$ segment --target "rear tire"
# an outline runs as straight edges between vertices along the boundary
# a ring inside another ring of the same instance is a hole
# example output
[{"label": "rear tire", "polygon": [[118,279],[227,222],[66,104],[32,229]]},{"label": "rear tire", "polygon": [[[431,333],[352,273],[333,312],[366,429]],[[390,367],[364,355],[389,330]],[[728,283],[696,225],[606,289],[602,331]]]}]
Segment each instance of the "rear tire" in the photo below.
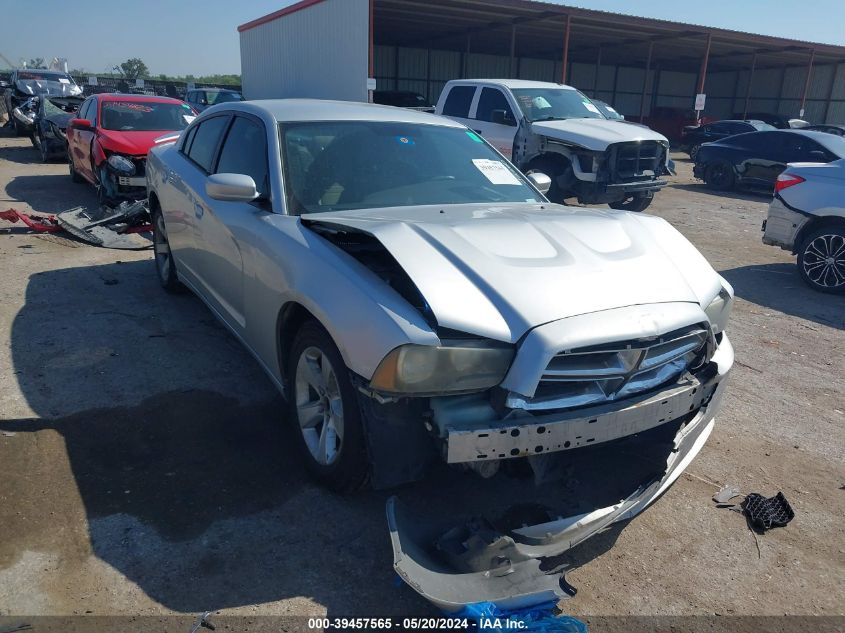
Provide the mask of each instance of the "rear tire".
[{"label": "rear tire", "polygon": [[700,144],[695,144],[690,147],[690,148],[688,152],[690,158],[694,163],[701,147]]},{"label": "rear tire", "polygon": [[705,176],[704,180],[708,187],[715,190],[724,191],[732,190],[735,186],[736,178],[732,165],[726,162],[719,162],[708,166],[705,171]]},{"label": "rear tire", "polygon": [[84,179],[78,173],[75,169],[73,157],[68,153],[69,174],[73,183],[83,183]]},{"label": "rear tire", "polygon": [[38,141],[37,145],[42,163],[48,163],[50,160],[50,156],[45,143],[43,136],[39,131],[38,136]]},{"label": "rear tire", "polygon": [[811,233],[804,239],[798,252],[797,263],[799,272],[804,281],[813,289],[820,292],[835,294],[845,294],[845,226],[828,226],[819,228]]},{"label": "rear tire", "polygon": [[364,431],[356,394],[343,359],[327,331],[314,321],[306,321],[295,337],[287,363],[289,415],[298,439],[297,443],[304,458],[307,470],[319,483],[336,492],[347,493],[359,489],[366,483],[369,467]]},{"label": "rear tire", "polygon": [[152,210],[153,237],[154,259],[159,282],[166,292],[173,294],[180,294],[185,291],[185,287],[178,279],[175,262],[173,260],[167,235],[163,217],[160,210]]}]

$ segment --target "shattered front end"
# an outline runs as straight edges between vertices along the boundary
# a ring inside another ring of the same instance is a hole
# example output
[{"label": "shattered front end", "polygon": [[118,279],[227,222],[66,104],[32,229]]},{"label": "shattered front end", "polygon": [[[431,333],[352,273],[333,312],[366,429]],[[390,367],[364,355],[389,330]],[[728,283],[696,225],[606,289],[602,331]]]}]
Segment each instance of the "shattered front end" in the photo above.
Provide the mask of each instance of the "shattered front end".
[{"label": "shattered front end", "polygon": [[633,518],[671,486],[704,445],[713,428],[734,356],[728,337],[694,304],[678,303],[659,306],[635,306],[567,318],[535,328],[523,338],[503,383],[489,392],[430,398],[429,426],[445,461],[482,475],[451,480],[448,499],[426,500],[424,514],[393,498],[386,505],[396,572],[415,590],[446,612],[457,612],[467,605],[484,601],[503,609],[525,608],[575,594],[561,573],[576,565],[565,552],[615,523]]}]

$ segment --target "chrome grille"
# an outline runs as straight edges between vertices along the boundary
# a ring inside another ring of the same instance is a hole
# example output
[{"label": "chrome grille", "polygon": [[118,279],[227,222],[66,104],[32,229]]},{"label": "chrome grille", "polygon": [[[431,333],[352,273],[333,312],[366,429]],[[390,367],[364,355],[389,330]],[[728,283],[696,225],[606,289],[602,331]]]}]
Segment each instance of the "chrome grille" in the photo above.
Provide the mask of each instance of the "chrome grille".
[{"label": "chrome grille", "polygon": [[693,327],[668,333],[655,339],[629,341],[564,351],[553,357],[544,371],[533,398],[515,400],[509,403],[516,407],[530,410],[571,408],[613,401],[648,391],[677,378],[684,372],[703,364],[712,348],[710,330],[703,327]]}]

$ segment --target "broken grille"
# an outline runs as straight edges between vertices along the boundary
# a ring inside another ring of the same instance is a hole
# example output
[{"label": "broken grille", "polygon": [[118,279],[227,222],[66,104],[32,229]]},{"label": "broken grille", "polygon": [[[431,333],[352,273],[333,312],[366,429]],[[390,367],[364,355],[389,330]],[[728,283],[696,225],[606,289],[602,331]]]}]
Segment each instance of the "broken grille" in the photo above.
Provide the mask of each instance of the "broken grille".
[{"label": "broken grille", "polygon": [[614,145],[615,159],[614,161],[615,181],[657,176],[660,172],[660,167],[665,158],[665,147],[656,141],[638,141],[640,142],[620,143]]},{"label": "broken grille", "polygon": [[707,360],[711,332],[701,326],[675,331],[654,339],[622,342],[565,351],[554,356],[544,371],[534,397],[521,403],[521,408],[532,410],[572,408],[617,400],[648,391],[679,377],[683,372],[697,368]]}]

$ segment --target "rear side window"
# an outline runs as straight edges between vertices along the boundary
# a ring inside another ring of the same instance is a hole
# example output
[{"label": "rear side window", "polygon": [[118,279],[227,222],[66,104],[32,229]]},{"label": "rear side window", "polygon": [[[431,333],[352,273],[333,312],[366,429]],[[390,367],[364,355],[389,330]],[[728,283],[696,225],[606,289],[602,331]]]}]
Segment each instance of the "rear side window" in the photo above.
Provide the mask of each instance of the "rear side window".
[{"label": "rear side window", "polygon": [[251,176],[255,182],[258,192],[263,197],[268,197],[270,192],[265,130],[264,126],[244,117],[237,116],[230,128],[223,145],[217,167],[216,173],[233,173]]},{"label": "rear side window", "polygon": [[512,111],[504,94],[498,89],[486,87],[482,89],[477,108],[476,117],[477,120],[492,122],[492,112],[495,110],[504,110],[508,115],[510,119],[514,119]]},{"label": "rear side window", "polygon": [[187,151],[187,156],[202,169],[209,173],[211,172],[214,156],[221,136],[229,120],[228,116],[218,116],[207,120],[198,125]]},{"label": "rear side window", "polygon": [[448,116],[453,116],[463,118],[468,118],[470,107],[475,91],[475,86],[453,86],[450,90],[445,101],[442,114]]}]

